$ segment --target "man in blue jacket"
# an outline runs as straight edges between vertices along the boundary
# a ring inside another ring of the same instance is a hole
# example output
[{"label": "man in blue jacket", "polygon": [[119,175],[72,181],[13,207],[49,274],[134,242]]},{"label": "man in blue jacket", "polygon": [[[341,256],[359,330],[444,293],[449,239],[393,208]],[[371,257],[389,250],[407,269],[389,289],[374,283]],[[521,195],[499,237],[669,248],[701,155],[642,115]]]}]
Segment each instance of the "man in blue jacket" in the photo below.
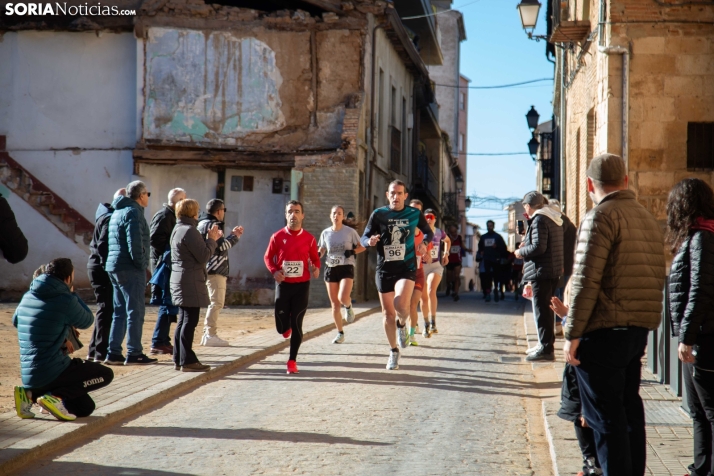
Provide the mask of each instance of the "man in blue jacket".
[{"label": "man in blue jacket", "polygon": [[[120,196],[112,202],[113,211],[109,224],[109,248],[105,269],[109,274],[114,290],[114,311],[109,340],[108,354],[104,362],[108,365],[134,365],[155,364],[158,360],[144,355],[141,342],[145,312],[146,271],[149,266],[150,250],[150,237],[149,226],[144,216],[144,210],[148,205],[150,194],[142,181],[134,181],[126,186],[126,196]],[[127,334],[127,358],[122,355],[122,344]]]},{"label": "man in blue jacket", "polygon": [[21,374],[23,387],[15,387],[14,394],[17,414],[22,418],[34,418],[34,413],[30,412],[33,400],[59,420],[68,421],[91,415],[96,405],[88,393],[108,385],[114,379],[112,370],[100,364],[76,358],[72,359],[62,351],[69,332],[75,332],[73,328],[86,329],[92,325],[94,317],[90,309],[73,291],[74,268],[70,259],[60,258],[52,261],[46,266],[46,272],[35,279],[19,304],[13,317],[13,325],[17,328],[20,351]]}]

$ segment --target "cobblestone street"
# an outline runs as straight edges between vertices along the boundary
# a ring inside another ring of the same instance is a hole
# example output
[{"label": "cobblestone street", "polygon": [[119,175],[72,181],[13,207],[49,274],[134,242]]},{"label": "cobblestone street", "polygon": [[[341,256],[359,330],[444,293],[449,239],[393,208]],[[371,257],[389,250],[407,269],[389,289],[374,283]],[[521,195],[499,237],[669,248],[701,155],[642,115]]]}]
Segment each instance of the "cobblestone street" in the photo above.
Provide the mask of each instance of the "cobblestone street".
[{"label": "cobblestone street", "polygon": [[430,339],[419,337],[420,346],[403,350],[399,371],[385,371],[388,348],[378,313],[347,326],[345,344],[332,345],[333,332],[305,341],[299,354],[300,375],[285,375],[286,352],[268,357],[221,380],[214,381],[174,401],[101,434],[85,445],[29,468],[25,474],[148,474],[500,474],[517,475],[550,474],[546,444],[536,425],[542,424],[531,367],[522,362],[523,307],[513,301],[485,304],[470,293],[457,304],[449,300],[442,305],[438,320],[439,333]]}]

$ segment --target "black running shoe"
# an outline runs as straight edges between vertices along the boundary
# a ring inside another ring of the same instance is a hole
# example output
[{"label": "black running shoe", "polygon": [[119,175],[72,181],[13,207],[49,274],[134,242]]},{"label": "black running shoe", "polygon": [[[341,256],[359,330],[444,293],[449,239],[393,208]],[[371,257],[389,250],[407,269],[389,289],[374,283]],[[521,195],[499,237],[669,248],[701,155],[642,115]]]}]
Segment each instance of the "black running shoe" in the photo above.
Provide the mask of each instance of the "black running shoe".
[{"label": "black running shoe", "polygon": [[131,365],[146,365],[158,363],[158,359],[149,357],[142,353],[142,354],[134,356],[128,356],[124,364],[128,366]]},{"label": "black running shoe", "polygon": [[542,349],[538,351],[528,355],[525,360],[530,362],[539,361],[555,361],[555,355],[554,350],[551,350],[547,353]]},{"label": "black running shoe", "polygon": [[124,365],[126,359],[123,355],[108,354],[105,360],[104,361],[104,365]]}]

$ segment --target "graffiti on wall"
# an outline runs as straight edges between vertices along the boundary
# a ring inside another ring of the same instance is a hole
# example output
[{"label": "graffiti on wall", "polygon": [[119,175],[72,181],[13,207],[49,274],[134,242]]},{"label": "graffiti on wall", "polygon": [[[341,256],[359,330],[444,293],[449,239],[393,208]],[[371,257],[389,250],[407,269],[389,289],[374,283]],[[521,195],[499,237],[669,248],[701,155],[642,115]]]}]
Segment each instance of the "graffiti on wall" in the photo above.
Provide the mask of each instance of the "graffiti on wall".
[{"label": "graffiti on wall", "polygon": [[146,46],[145,108],[143,126],[145,139],[227,145],[236,145],[236,141],[247,134],[272,132],[285,128],[285,119],[281,109],[282,104],[279,94],[282,78],[277,65],[274,51],[261,41],[251,37],[238,38],[227,32],[208,32],[183,29],[151,28]]}]

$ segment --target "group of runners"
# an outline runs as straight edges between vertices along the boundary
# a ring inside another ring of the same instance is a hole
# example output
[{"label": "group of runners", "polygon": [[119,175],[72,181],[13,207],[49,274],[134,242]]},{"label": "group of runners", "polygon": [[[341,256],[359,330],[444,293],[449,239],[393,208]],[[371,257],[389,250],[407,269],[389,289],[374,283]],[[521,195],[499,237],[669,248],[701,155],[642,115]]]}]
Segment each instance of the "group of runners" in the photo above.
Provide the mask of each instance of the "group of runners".
[{"label": "group of runners", "polygon": [[383,313],[383,325],[390,348],[387,370],[396,370],[399,366],[400,349],[417,344],[415,336],[418,332],[418,306],[421,302],[424,329],[422,334],[426,339],[438,332],[436,325],[437,299],[436,292],[446,267],[448,277],[452,279],[453,299],[458,302],[459,280],[463,245],[456,226],[449,227],[448,234],[435,227],[437,216],[433,209],[423,210],[423,202],[412,199],[407,206],[407,186],[401,181],[396,180],[390,183],[386,194],[389,205],[373,210],[361,237],[352,227],[345,224],[345,209],[337,204],[331,210],[331,226],[322,232],[318,241],[302,227],[304,212],[302,204],[294,199],[286,205],[287,226],[272,236],[264,257],[265,263],[276,281],[275,318],[277,331],[290,341],[290,354],[287,366],[287,374],[298,373],[297,356],[303,337],[302,324],[308,305],[310,280],[319,276],[322,256],[327,267],[324,276],[337,332],[332,343],[339,344],[345,341],[343,319],[349,324],[356,319],[351,300],[356,255],[371,247],[377,250],[376,284]]}]

